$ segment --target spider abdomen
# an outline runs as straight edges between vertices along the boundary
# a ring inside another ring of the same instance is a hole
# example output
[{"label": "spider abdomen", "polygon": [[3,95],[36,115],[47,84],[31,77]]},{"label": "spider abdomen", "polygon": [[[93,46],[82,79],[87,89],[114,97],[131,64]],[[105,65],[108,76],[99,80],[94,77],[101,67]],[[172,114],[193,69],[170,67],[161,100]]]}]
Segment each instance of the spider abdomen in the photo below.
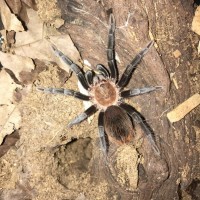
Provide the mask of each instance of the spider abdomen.
[{"label": "spider abdomen", "polygon": [[109,106],[106,110],[105,112],[104,119],[105,132],[106,132],[109,138],[110,136],[112,141],[112,137],[116,142],[121,143],[126,143],[130,141],[132,139],[134,131],[132,122],[130,118],[126,112],[121,108],[117,106]]}]

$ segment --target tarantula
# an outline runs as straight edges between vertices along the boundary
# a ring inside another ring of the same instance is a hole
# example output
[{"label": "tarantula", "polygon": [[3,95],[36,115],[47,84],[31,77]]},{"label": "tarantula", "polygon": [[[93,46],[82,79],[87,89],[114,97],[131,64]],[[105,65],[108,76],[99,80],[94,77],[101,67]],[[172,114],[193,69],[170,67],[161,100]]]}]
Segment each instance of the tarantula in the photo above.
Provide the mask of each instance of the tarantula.
[{"label": "tarantula", "polygon": [[107,138],[108,136],[119,143],[125,143],[130,141],[133,135],[133,129],[134,123],[139,123],[144,131],[152,147],[157,154],[159,154],[159,150],[156,145],[150,129],[141,116],[131,105],[125,103],[123,99],[151,92],[161,88],[159,86],[151,87],[147,87],[136,89],[124,90],[128,83],[136,67],[143,57],[148,51],[153,44],[152,40],[147,46],[147,47],[140,51],[126,68],[120,78],[118,76],[118,71],[115,56],[115,52],[114,48],[115,44],[114,36],[115,30],[115,20],[113,14],[111,14],[109,20],[110,25],[109,30],[107,53],[108,65],[109,69],[99,63],[96,67],[98,74],[92,70],[89,70],[85,72],[76,64],[66,56],[53,45],[52,46],[54,53],[64,61],[77,76],[78,79],[82,86],[88,91],[88,96],[77,91],[67,89],[55,88],[37,88],[40,90],[47,93],[68,95],[86,101],[90,101],[94,104],[86,110],[69,123],[67,127],[70,127],[81,122],[86,119],[100,109],[98,120],[98,127],[101,147],[104,153],[108,153],[108,145]]}]

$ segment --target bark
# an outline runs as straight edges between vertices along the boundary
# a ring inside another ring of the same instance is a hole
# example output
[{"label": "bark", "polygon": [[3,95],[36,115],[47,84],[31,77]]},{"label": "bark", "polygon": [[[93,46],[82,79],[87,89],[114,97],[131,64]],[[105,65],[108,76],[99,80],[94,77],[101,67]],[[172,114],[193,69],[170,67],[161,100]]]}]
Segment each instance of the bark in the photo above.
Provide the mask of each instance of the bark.
[{"label": "bark", "polygon": [[[119,58],[118,66],[121,74],[126,66],[140,49],[146,46],[151,39],[155,40],[156,44],[143,59],[130,82],[129,87],[139,88],[145,86],[158,85],[163,86],[163,91],[151,94],[145,97],[141,96],[135,98],[134,101],[136,103],[154,131],[157,142],[162,153],[161,158],[157,158],[149,153],[144,156],[144,162],[139,167],[139,172],[138,193],[136,196],[140,199],[179,199],[183,197],[184,191],[190,190],[190,194],[195,199],[198,195],[194,196],[194,189],[193,185],[197,184],[199,176],[199,161],[195,129],[198,125],[199,120],[198,118],[199,108],[191,112],[183,119],[171,125],[165,116],[167,112],[199,90],[192,80],[197,74],[193,73],[198,66],[197,57],[194,50],[197,43],[197,37],[190,29],[194,10],[192,1],[172,0],[165,1],[153,0],[136,1],[126,0],[114,1],[110,0],[106,1],[90,1],[84,0],[80,2],[72,0],[65,1],[59,0],[58,2],[62,12],[62,17],[65,21],[64,26],[59,31],[69,33],[73,41],[81,54],[82,58],[86,58],[92,65],[93,70],[99,62],[107,66],[106,52],[108,32],[108,20],[109,14],[112,10],[116,20],[116,54]],[[173,72],[179,88],[176,88],[174,83],[169,79]],[[177,58],[172,54],[176,50],[180,50],[181,56]]]}]

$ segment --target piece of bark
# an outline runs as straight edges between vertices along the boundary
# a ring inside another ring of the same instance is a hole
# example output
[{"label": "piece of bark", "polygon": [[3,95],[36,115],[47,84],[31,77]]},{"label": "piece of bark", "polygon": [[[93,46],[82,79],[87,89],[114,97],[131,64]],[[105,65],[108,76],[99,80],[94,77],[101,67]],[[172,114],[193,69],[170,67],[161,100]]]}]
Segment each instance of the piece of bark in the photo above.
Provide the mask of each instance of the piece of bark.
[{"label": "piece of bark", "polygon": [[167,116],[170,122],[175,122],[180,120],[192,110],[200,104],[200,96],[198,93],[194,95],[180,104],[174,109],[168,113],[167,112]]},{"label": "piece of bark", "polygon": [[[179,199],[181,195],[179,191],[188,187],[193,179],[197,176],[198,170],[198,161],[197,151],[195,147],[196,142],[194,130],[190,127],[199,114],[193,113],[192,117],[189,115],[182,120],[174,124],[174,130],[169,126],[166,115],[166,110],[188,98],[191,94],[190,88],[191,84],[190,80],[186,72],[193,59],[192,48],[192,39],[195,44],[194,36],[185,28],[186,24],[191,24],[193,9],[191,1],[184,2],[179,0],[174,2],[147,1],[139,2],[135,2],[130,0],[114,2],[112,1],[101,1],[97,2],[85,1],[80,2],[76,1],[67,1],[64,5],[61,0],[58,2],[62,11],[62,17],[65,21],[65,25],[60,30],[65,33],[69,33],[72,39],[81,53],[82,58],[88,61],[95,70],[95,65],[101,63],[107,66],[106,52],[108,33],[108,22],[109,14],[112,10],[116,20],[116,38],[115,45],[116,55],[118,59],[119,72],[121,73],[139,51],[147,44],[150,39],[149,35],[156,40],[156,45],[145,56],[135,72],[130,82],[129,87],[139,87],[151,85],[163,85],[163,92],[157,93],[136,97],[132,100],[139,108],[154,131],[163,155],[163,160],[157,160],[150,154],[145,154],[144,163],[143,167],[145,172],[146,179],[139,178],[139,199]],[[172,84],[170,88],[170,82],[168,74],[175,73],[177,88]],[[181,56],[177,59],[172,54],[176,49],[181,49]],[[147,167],[152,163],[158,164],[151,168]],[[184,142],[187,135],[189,142]],[[196,93],[198,89],[195,88],[193,93]],[[176,139],[177,131],[180,136]]]}]

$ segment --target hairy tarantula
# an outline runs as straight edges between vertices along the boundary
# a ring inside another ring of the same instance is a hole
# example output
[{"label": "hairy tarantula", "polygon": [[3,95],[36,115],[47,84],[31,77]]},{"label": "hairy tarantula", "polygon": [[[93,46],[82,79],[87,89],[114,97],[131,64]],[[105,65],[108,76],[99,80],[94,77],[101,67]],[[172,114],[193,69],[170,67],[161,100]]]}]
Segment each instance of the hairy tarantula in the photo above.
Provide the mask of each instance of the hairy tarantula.
[{"label": "hairy tarantula", "polygon": [[130,105],[125,103],[123,99],[151,92],[160,88],[160,86],[150,87],[146,87],[137,89],[123,90],[127,85],[136,67],[143,57],[148,51],[153,44],[152,40],[147,46],[147,47],[140,51],[126,68],[120,78],[118,76],[118,71],[115,56],[115,52],[114,48],[115,44],[114,40],[115,26],[115,21],[112,13],[109,20],[110,26],[108,40],[107,55],[109,70],[101,64],[96,65],[97,73],[92,70],[89,70],[85,72],[77,65],[60,51],[53,44],[52,46],[54,53],[64,61],[77,76],[83,87],[88,91],[88,96],[77,91],[57,88],[38,88],[39,90],[47,93],[68,95],[86,101],[90,101],[94,104],[86,110],[69,123],[67,127],[70,127],[81,122],[86,119],[100,109],[98,120],[98,127],[101,147],[104,153],[108,152],[107,136],[113,139],[119,143],[125,143],[130,141],[134,133],[133,129],[134,123],[139,123],[152,147],[155,153],[159,154],[159,150],[155,142],[151,131],[138,112]]}]

